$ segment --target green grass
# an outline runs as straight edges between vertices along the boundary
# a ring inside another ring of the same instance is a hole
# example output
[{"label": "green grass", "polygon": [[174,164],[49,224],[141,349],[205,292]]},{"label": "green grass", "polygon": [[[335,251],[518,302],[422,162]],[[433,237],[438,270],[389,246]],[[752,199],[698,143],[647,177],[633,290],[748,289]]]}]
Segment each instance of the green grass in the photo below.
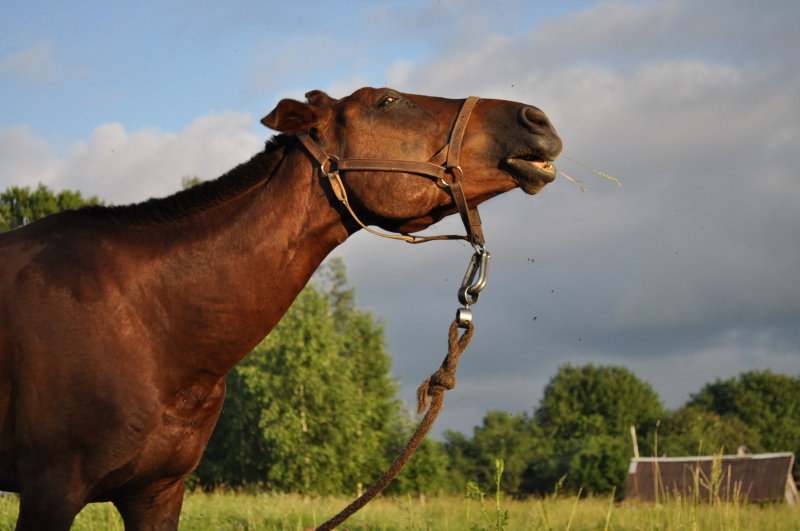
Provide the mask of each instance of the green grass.
[{"label": "green grass", "polygon": [[[484,496],[423,498],[407,496],[397,498],[385,496],[375,500],[343,525],[340,529],[465,531],[488,530],[718,530],[722,531],[751,530],[800,530],[800,508],[779,504],[760,505],[725,502],[710,505],[687,500],[673,499],[661,504],[643,503],[614,503],[611,497],[578,498],[573,496],[557,495],[520,501],[502,498],[498,502],[494,492]],[[217,493],[187,493],[181,520],[181,530],[300,530],[317,525],[336,513],[351,500],[341,498],[313,498],[296,495],[261,494]],[[111,504],[90,504],[76,519],[73,530],[122,530],[122,523]],[[13,529],[18,504],[16,496],[0,496],[0,531]]]}]

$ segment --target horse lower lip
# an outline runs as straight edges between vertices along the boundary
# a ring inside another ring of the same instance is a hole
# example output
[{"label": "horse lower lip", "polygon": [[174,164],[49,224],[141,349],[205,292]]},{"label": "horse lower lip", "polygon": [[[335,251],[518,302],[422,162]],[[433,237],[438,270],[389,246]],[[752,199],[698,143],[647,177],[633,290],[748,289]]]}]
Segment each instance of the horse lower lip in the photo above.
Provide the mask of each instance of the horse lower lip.
[{"label": "horse lower lip", "polygon": [[504,167],[525,193],[530,194],[538,193],[545,185],[555,180],[556,174],[556,169],[554,165],[548,161],[540,159],[532,159],[510,157],[504,160]]}]

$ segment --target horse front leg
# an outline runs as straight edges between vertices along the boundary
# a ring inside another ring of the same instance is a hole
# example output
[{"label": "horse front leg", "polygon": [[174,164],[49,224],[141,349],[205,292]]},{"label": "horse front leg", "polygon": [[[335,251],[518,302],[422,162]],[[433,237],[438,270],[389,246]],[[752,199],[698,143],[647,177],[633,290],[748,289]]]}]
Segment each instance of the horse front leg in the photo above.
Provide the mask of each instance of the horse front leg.
[{"label": "horse front leg", "polygon": [[151,485],[132,494],[112,501],[122,516],[126,531],[169,531],[177,529],[184,495],[184,479],[180,479],[161,482]]},{"label": "horse front leg", "polygon": [[75,517],[87,503],[86,492],[86,484],[70,472],[77,468],[68,466],[69,460],[65,458],[59,466],[53,466],[38,472],[26,471],[20,486],[20,506],[16,527],[16,531],[69,531]]}]

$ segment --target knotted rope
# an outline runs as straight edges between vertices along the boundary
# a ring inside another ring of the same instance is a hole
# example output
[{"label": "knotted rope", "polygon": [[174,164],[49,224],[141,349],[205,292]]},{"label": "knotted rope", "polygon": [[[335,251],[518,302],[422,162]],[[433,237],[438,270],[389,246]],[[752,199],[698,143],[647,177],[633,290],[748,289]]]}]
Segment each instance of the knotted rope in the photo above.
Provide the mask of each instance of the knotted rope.
[{"label": "knotted rope", "polygon": [[472,337],[475,327],[471,321],[462,335],[458,336],[458,323],[455,319],[449,328],[448,345],[448,352],[439,368],[420,385],[417,391],[418,407],[418,414],[422,414],[427,408],[427,412],[405,447],[387,471],[366,491],[338,514],[317,528],[316,531],[325,531],[333,529],[343,522],[368,503],[388,485],[404,467],[426,436],[439,414],[443,404],[444,392],[455,387],[456,383],[456,374],[459,357],[467,347]]}]

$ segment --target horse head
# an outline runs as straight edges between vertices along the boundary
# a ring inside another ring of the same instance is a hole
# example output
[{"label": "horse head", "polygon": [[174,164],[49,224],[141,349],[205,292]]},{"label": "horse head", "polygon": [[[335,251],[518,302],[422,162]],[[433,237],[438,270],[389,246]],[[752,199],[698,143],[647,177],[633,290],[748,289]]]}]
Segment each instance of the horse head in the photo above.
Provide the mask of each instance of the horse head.
[{"label": "horse head", "polygon": [[[468,204],[473,207],[494,196],[517,187],[529,194],[535,194],[555,178],[556,172],[551,162],[561,153],[562,143],[546,115],[536,107],[504,100],[479,99],[469,115],[458,146],[448,145],[454,140],[451,136],[464,101],[403,93],[387,88],[363,88],[346,97],[336,100],[320,90],[306,93],[307,103],[285,98],[261,122],[268,127],[286,134],[307,133],[320,147],[323,152],[341,159],[426,162],[444,158],[448,149],[460,149],[457,168],[447,168],[447,172],[457,172]],[[348,196],[359,216],[367,222],[395,232],[413,232],[421,230],[457,210],[444,180],[426,179],[417,174],[395,171],[355,169],[347,172],[343,180]]]}]

